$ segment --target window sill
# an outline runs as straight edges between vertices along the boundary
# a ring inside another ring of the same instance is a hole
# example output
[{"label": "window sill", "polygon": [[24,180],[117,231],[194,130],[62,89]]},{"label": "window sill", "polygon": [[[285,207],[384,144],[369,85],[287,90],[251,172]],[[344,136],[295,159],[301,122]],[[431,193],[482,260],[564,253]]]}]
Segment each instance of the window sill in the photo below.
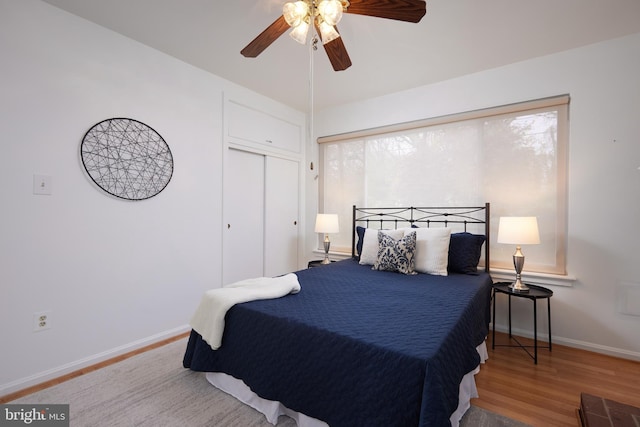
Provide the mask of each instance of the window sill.
[{"label": "window sill", "polygon": [[[341,252],[336,251],[336,252],[330,250],[329,253],[329,257],[333,260],[342,260],[346,259],[351,258],[351,253]],[[324,250],[320,249],[316,249],[311,252],[315,255],[317,254],[320,259],[324,258],[325,254]]]},{"label": "window sill", "polygon": [[[551,285],[556,286],[571,287],[577,279],[573,276],[569,275],[559,275],[543,273],[528,273],[526,272],[522,274],[522,282],[544,286]],[[497,269],[491,269],[491,275],[494,281],[513,281],[515,278],[515,270]]]}]

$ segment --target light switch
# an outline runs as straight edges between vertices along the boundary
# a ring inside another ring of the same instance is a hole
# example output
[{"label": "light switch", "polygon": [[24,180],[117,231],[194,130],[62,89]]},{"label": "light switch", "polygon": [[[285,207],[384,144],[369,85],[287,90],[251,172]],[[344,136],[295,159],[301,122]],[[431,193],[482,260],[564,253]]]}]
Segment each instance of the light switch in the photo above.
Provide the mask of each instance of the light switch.
[{"label": "light switch", "polygon": [[52,195],[52,177],[47,175],[33,175],[33,195]]}]

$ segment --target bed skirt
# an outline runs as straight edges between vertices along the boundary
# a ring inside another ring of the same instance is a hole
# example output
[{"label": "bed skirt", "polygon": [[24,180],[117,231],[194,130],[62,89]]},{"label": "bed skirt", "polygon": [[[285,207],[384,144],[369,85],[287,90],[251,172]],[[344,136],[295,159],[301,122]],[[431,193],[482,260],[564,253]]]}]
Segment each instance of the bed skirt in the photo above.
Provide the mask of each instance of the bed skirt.
[{"label": "bed skirt", "polygon": [[[291,417],[296,421],[298,427],[329,427],[327,423],[317,419],[289,409],[279,402],[264,399],[256,394],[242,381],[224,373],[214,372],[206,372],[206,378],[212,385],[251,407],[263,414],[269,423],[276,425],[278,421],[279,416],[284,415]],[[470,407],[470,399],[478,397],[474,376],[480,371],[480,365],[465,375],[460,384],[458,406],[450,418],[451,426],[458,427],[463,416]],[[476,348],[480,356],[482,364],[489,358],[485,341]]]}]

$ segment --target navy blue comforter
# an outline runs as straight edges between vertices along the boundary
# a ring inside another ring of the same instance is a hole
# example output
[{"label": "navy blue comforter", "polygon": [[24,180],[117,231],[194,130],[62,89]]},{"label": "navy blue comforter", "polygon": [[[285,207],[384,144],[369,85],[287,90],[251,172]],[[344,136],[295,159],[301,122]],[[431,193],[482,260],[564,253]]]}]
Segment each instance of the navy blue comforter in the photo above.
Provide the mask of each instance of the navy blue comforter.
[{"label": "navy blue comforter", "polygon": [[476,348],[488,334],[491,280],[488,274],[468,275],[452,274],[446,277],[421,274],[412,276],[371,270],[370,266],[361,266],[354,260],[346,260],[326,266],[299,271],[300,293],[276,299],[250,302],[236,305],[227,314],[222,347],[214,352],[193,330],[184,357],[184,367],[197,371],[224,372],[244,381],[253,391],[263,398],[282,402],[287,407],[326,422],[332,427],[349,426],[450,426],[449,417],[458,405],[458,387],[463,376],[480,364]]}]

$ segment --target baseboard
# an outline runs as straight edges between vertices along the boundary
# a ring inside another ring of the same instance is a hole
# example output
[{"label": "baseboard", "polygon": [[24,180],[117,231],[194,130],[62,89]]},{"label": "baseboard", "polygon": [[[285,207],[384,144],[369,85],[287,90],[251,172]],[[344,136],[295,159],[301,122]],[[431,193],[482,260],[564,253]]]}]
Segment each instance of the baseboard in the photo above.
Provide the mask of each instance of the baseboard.
[{"label": "baseboard", "polygon": [[23,378],[14,381],[6,384],[0,385],[0,397],[2,397],[63,376],[82,369],[148,346],[187,332],[192,328],[188,325],[184,325],[179,327],[156,334],[106,351],[42,372]]},{"label": "baseboard", "polygon": [[[640,353],[627,350],[573,339],[552,335],[552,343],[594,352],[608,355],[620,358],[640,361]],[[516,328],[512,328],[512,334],[514,335],[533,339],[533,331]],[[548,342],[548,334],[538,332],[538,340],[544,342]],[[497,325],[496,331],[506,333],[508,333],[508,326]]]}]

